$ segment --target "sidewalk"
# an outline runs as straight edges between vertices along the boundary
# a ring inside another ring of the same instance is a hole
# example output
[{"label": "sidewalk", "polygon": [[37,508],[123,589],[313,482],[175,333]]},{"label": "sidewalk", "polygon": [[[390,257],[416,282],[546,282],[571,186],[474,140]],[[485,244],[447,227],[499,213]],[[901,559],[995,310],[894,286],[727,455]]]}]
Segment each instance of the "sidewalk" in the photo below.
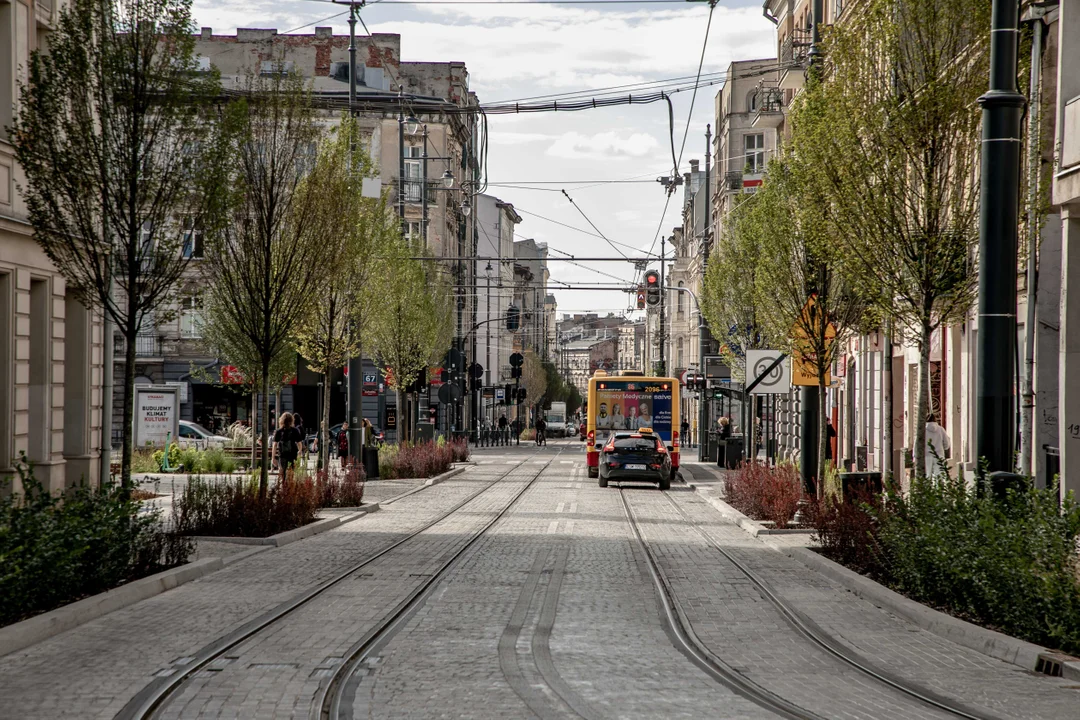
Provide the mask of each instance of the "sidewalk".
[{"label": "sidewalk", "polygon": [[702,462],[695,459],[688,459],[685,455],[680,458],[680,473],[685,483],[721,498],[724,494],[724,476],[727,471],[710,462]]}]

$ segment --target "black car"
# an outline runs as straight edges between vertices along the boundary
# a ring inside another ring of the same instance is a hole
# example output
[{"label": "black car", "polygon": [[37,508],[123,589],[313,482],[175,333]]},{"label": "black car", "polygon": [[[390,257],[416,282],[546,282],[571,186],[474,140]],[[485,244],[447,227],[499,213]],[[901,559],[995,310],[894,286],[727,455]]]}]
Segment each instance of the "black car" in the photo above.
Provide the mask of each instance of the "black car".
[{"label": "black car", "polygon": [[670,456],[666,447],[658,435],[650,432],[617,432],[611,434],[602,450],[599,465],[599,487],[607,487],[609,480],[638,480],[656,482],[661,490],[669,490],[672,473]]}]

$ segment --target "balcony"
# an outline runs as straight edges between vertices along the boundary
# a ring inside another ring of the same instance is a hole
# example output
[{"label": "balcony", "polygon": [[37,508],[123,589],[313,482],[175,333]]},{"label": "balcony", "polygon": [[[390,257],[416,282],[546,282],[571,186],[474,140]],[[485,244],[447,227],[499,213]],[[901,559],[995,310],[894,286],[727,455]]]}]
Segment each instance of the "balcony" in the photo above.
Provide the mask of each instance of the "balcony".
[{"label": "balcony", "polygon": [[[160,335],[150,334],[140,334],[136,335],[135,350],[136,358],[158,358],[162,357],[162,341]],[[125,346],[124,339],[121,335],[116,335],[114,345],[114,354],[117,360],[122,360],[125,356]]]},{"label": "balcony", "polygon": [[797,29],[784,39],[780,48],[780,62],[782,67],[778,86],[780,90],[800,90],[803,86],[805,79],[805,72],[809,57],[809,52],[811,41],[810,31],[805,29]]},{"label": "balcony", "polygon": [[784,120],[784,92],[778,87],[759,86],[758,109],[752,122],[753,128],[769,128],[774,129],[780,126]]},{"label": "balcony", "polygon": [[402,189],[405,201],[411,203],[420,203],[422,200],[422,180],[406,180],[403,184]]},{"label": "balcony", "polygon": [[742,190],[743,176],[742,172],[735,171],[733,172],[727,172],[724,178],[724,182],[727,190],[735,192],[739,192]]}]

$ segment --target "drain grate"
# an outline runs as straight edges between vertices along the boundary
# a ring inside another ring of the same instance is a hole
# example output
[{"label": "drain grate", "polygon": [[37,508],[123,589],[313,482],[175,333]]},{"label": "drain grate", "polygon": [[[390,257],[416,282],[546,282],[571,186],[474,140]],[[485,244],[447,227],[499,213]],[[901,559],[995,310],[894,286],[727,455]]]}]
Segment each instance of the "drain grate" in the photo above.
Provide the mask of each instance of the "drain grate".
[{"label": "drain grate", "polygon": [[1034,672],[1045,674],[1054,677],[1058,677],[1062,676],[1062,663],[1058,660],[1050,656],[1044,655],[1039,655],[1036,667]]}]

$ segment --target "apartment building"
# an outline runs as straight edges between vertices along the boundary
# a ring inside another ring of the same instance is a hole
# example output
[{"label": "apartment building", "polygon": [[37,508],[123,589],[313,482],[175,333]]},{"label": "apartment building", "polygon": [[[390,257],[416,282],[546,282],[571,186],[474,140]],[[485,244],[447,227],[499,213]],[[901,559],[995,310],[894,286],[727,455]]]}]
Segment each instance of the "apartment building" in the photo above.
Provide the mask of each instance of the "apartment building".
[{"label": "apartment building", "polygon": [[476,361],[484,367],[484,385],[489,387],[500,383],[509,373],[509,357],[513,351],[511,335],[506,330],[507,311],[513,299],[515,227],[523,220],[515,211],[512,204],[506,203],[493,196],[482,194],[476,197],[476,225],[478,232],[477,259],[475,263],[477,313],[474,332]]},{"label": "apartment building", "polygon": [[[363,142],[379,172],[379,181],[403,216],[403,230],[412,237],[423,238],[428,256],[447,259],[444,264],[461,291],[454,322],[462,337],[474,323],[478,298],[469,296],[479,276],[476,264],[454,259],[475,256],[479,236],[472,208],[479,170],[475,119],[460,109],[477,105],[477,98],[469,89],[469,74],[462,62],[402,62],[400,34],[377,34],[357,37],[357,119]],[[228,377],[228,358],[216,358],[202,342],[199,288],[202,241],[195,232],[186,249],[192,259],[178,312],[168,322],[149,321],[137,344],[137,382],[174,384],[179,387],[182,418],[220,427],[249,417],[251,401],[233,385],[219,381]],[[230,34],[217,34],[205,26],[194,40],[200,66],[219,69],[225,91],[244,89],[250,75],[299,74],[309,86],[326,128],[337,124],[349,96],[349,36],[335,35],[330,27],[316,27],[311,34],[280,34],[274,29],[241,28]],[[323,379],[298,358],[296,379],[270,400],[274,413],[290,409],[312,419],[318,414]],[[331,395],[331,423],[345,417],[345,380],[336,374],[328,380],[336,389]],[[394,394],[375,396],[365,393],[363,415],[381,419],[386,402],[394,403]],[[118,419],[122,408],[120,394],[114,394],[113,415]],[[375,374],[382,386],[380,370],[370,363],[365,374]],[[122,340],[117,339],[117,357],[122,359]],[[122,377],[123,361],[115,369],[116,378]],[[118,426],[114,426],[114,442],[118,442]]]},{"label": "apartment building", "polygon": [[[84,480],[95,484],[101,479],[103,346],[101,314],[87,308],[35,241],[26,205],[16,186],[26,183],[5,130],[19,111],[18,84],[27,81],[30,53],[47,48],[48,36],[59,20],[60,0],[18,0],[0,3],[0,481],[14,476],[14,465],[23,452],[34,466],[36,478],[53,492]],[[11,486],[0,487],[0,493],[10,492]]]}]

